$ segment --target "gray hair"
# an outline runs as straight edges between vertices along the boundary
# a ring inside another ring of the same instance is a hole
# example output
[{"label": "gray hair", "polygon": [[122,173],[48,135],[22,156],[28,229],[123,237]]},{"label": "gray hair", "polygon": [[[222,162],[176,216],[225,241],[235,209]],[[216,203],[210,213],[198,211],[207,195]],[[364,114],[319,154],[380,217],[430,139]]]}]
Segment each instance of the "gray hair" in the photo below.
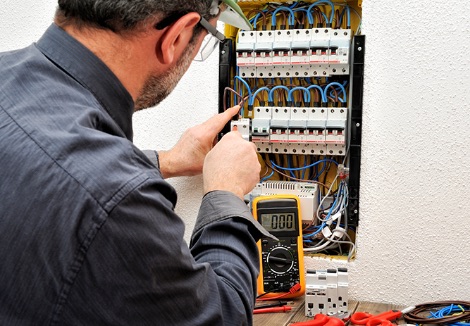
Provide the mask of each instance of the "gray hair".
[{"label": "gray hair", "polygon": [[79,26],[89,26],[111,30],[117,33],[132,30],[153,18],[156,22],[157,19],[164,20],[167,25],[171,24],[185,14],[191,12],[196,12],[206,19],[211,19],[210,10],[213,0],[58,0],[58,7],[56,13],[56,22],[61,26],[72,24]]}]

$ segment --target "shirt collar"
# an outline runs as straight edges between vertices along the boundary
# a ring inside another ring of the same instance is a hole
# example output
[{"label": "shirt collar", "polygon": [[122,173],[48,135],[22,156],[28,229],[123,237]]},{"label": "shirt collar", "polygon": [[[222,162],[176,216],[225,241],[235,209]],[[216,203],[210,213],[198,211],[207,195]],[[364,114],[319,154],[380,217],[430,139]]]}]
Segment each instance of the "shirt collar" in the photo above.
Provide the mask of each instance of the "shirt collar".
[{"label": "shirt collar", "polygon": [[134,103],[132,97],[115,75],[102,61],[87,48],[56,25],[52,24],[46,31],[36,45],[41,52],[75,79],[79,83],[93,94],[107,112],[122,130],[128,140],[132,140],[133,135],[132,126],[132,115],[134,111]]}]

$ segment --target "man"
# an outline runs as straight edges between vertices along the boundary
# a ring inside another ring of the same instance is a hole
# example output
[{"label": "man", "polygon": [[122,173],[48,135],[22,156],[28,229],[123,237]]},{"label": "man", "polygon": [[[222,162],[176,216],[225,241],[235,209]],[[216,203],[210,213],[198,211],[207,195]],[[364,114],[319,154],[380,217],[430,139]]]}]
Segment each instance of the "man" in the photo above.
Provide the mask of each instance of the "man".
[{"label": "man", "polygon": [[[221,12],[240,13],[233,1],[201,0],[59,0],[55,21],[37,43],[21,50],[0,54],[0,262],[0,325],[251,325],[258,267],[256,241],[266,232],[252,218],[242,198],[258,181],[260,168],[253,145],[243,140],[237,132],[231,132],[213,147],[213,140],[219,131],[239,110],[235,107],[186,132],[172,150],[165,152],[142,152],[132,144],[132,114],[136,110],[156,105],[170,93],[193,59],[198,55],[203,59],[214,45],[201,45],[207,34],[219,36],[214,27]],[[189,247],[183,240],[184,223],[174,212],[176,193],[163,178],[184,175],[194,175],[202,172],[205,193]]]}]

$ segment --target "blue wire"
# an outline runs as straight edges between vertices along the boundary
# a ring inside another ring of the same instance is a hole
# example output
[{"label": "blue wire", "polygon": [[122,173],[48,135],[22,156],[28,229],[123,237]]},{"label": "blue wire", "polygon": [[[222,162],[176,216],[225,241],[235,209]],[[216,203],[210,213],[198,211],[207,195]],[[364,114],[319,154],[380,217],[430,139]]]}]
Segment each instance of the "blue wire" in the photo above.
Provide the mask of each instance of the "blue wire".
[{"label": "blue wire", "polygon": [[290,168],[282,167],[277,165],[271,160],[271,165],[279,169],[290,171],[298,171],[306,169],[314,166],[319,164],[323,162],[332,162],[337,165],[339,164],[335,161],[331,159],[325,159],[318,161],[306,166],[297,168]]},{"label": "blue wire", "polygon": [[291,89],[288,93],[288,95],[287,100],[293,102],[292,97],[292,93],[297,90],[303,90],[304,94],[304,101],[307,103],[309,103],[311,98],[310,96],[310,92],[304,87],[299,86]]},{"label": "blue wire", "polygon": [[[236,74],[236,76],[239,75],[239,68],[237,65],[236,70],[235,76]],[[236,94],[233,94],[233,103],[236,103]],[[238,83],[234,82],[234,89],[237,93],[237,84]]]},{"label": "blue wire", "polygon": [[273,27],[276,26],[276,19],[277,21],[276,14],[280,11],[289,11],[290,15],[289,14],[289,19],[288,21],[289,25],[294,25],[295,23],[295,16],[293,10],[288,7],[279,7],[273,12],[272,17],[272,25]]},{"label": "blue wire", "polygon": [[305,8],[298,8],[292,11],[297,12],[303,11],[307,13],[307,18],[309,22],[310,25],[313,25],[314,23],[314,19],[312,13]]},{"label": "blue wire", "polygon": [[294,2],[291,6],[289,6],[290,9],[294,9],[298,4],[298,2]]},{"label": "blue wire", "polygon": [[[304,169],[302,172],[302,179],[305,179],[305,176],[307,169]],[[306,162],[306,160],[304,157],[304,162]]]},{"label": "blue wire", "polygon": [[[288,156],[288,167],[291,168],[291,163],[292,157],[290,156]],[[289,170],[289,172],[291,176],[291,177],[296,178],[296,177],[293,171],[291,170]]]},{"label": "blue wire", "polygon": [[267,177],[262,178],[260,182],[262,183],[262,182],[266,181],[271,178],[274,174],[274,170],[273,170],[270,175],[266,176]]},{"label": "blue wire", "polygon": [[341,90],[343,94],[343,100],[340,99],[341,102],[345,103],[346,101],[346,94],[345,87],[341,84],[337,82],[333,82],[329,84],[325,87],[324,93],[326,94],[329,87],[336,86],[338,86]]},{"label": "blue wire", "polygon": [[350,8],[349,6],[345,7],[347,8],[347,26],[349,29],[351,25],[350,18]]},{"label": "blue wire", "polygon": [[[318,230],[311,234],[306,235],[307,239],[308,237],[312,237],[319,233],[327,225],[326,222],[327,221],[328,221],[331,216],[333,209],[336,205],[337,201],[339,197],[340,196],[336,196],[334,201],[331,207],[328,212],[328,213],[320,227],[319,230]],[[341,183],[340,186],[341,188]]]},{"label": "blue wire", "polygon": [[254,29],[256,29],[257,23],[257,21],[261,15],[261,13],[258,13],[253,19],[252,18],[253,22],[252,24]]},{"label": "blue wire", "polygon": [[310,89],[315,88],[319,90],[321,95],[322,101],[324,103],[328,102],[327,101],[326,95],[325,94],[323,90],[320,86],[316,85],[311,85],[307,87],[307,90],[310,91]]},{"label": "blue wire", "polygon": [[249,97],[249,101],[248,102],[249,105],[253,105],[257,94],[262,91],[268,91],[269,93],[269,88],[267,87],[262,87],[258,89],[253,93],[253,95]]},{"label": "blue wire", "polygon": [[234,76],[236,77],[234,78],[242,82],[245,86],[247,89],[249,97],[250,96],[252,95],[252,92],[250,87],[248,83],[242,78],[238,76]]},{"label": "blue wire", "polygon": [[[438,311],[434,312],[430,312],[429,318],[443,318],[449,315],[454,312],[462,312],[462,310],[458,305],[450,304],[452,305],[443,308]],[[458,322],[454,323],[450,323],[447,325],[454,326],[466,326],[470,325],[470,323],[467,323]]]},{"label": "blue wire", "polygon": [[[315,177],[315,178],[312,179],[318,181],[318,180],[321,175],[326,169],[326,164],[324,164],[323,163],[322,168]],[[324,163],[326,163],[325,161]]]},{"label": "blue wire", "polygon": [[[312,8],[321,4],[327,4],[331,6],[331,11],[329,24],[331,25],[332,24],[335,12],[334,6],[333,2],[332,2],[328,0],[321,0],[319,1],[318,1],[309,6],[308,10],[309,12],[313,9]],[[326,20],[327,21],[328,21],[327,17]],[[324,16],[326,17],[325,13]]]},{"label": "blue wire", "polygon": [[268,100],[268,101],[273,102],[274,100],[273,95],[275,90],[279,89],[280,88],[284,89],[288,92],[289,92],[289,88],[285,86],[281,85],[279,85],[274,87],[269,91]]}]

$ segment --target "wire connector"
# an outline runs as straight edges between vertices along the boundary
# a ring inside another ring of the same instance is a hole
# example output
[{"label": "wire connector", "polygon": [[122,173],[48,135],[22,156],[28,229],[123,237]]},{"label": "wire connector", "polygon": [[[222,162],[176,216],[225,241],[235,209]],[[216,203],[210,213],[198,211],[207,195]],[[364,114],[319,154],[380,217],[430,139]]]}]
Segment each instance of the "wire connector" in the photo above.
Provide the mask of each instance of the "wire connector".
[{"label": "wire connector", "polygon": [[301,290],[301,286],[300,283],[297,283],[289,289],[289,293],[292,294],[293,294]]},{"label": "wire connector", "polygon": [[348,178],[349,176],[349,168],[344,166],[344,164],[339,164],[337,169],[338,177],[342,180],[344,180]]}]

